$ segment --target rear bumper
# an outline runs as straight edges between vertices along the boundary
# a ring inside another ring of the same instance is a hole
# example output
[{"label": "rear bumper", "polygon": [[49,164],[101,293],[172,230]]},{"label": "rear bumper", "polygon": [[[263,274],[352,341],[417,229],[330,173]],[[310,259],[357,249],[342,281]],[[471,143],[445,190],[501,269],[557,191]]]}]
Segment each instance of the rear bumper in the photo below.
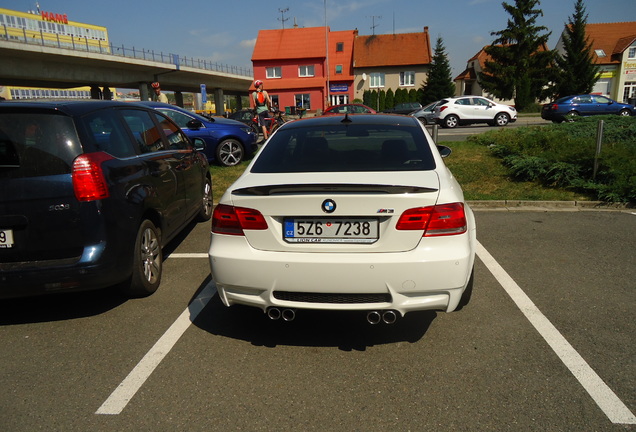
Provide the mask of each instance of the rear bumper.
[{"label": "rear bumper", "polygon": [[[307,253],[259,251],[251,248],[244,237],[213,234],[209,253],[211,270],[220,298],[225,305],[241,304],[265,310],[270,307],[329,310],[363,310],[390,309],[398,311],[402,315],[412,311],[433,310],[453,311],[457,306],[469,280],[474,262],[475,229],[465,234],[451,237],[426,238],[413,251],[394,253]],[[352,301],[331,300],[348,296]]]},{"label": "rear bumper", "polygon": [[95,290],[111,286],[126,280],[132,274],[132,260],[129,265],[124,265],[115,258],[106,256],[103,245],[94,245],[85,248],[82,256],[75,259],[21,263],[2,263],[0,277],[0,299],[25,297],[60,292],[65,292]]}]

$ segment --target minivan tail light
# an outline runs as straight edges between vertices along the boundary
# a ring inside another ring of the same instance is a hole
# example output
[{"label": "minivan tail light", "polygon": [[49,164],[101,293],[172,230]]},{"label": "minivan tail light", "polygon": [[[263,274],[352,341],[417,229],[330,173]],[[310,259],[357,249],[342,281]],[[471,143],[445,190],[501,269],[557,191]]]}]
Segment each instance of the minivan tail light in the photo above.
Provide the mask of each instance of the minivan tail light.
[{"label": "minivan tail light", "polygon": [[108,198],[110,195],[102,167],[102,163],[107,160],[113,159],[112,156],[104,152],[96,152],[94,153],[86,153],[79,156],[74,160],[72,170],[72,181],[75,195],[78,201],[93,201]]},{"label": "minivan tail light", "polygon": [[215,207],[212,219],[212,232],[219,234],[235,235],[244,236],[244,229],[251,230],[264,230],[268,228],[267,222],[261,213],[257,210],[247,208],[230,206],[228,205],[220,204]]},{"label": "minivan tail light", "polygon": [[423,230],[423,237],[455,235],[467,232],[467,223],[463,203],[451,203],[410,209],[405,211],[400,217],[396,225],[396,230]]}]

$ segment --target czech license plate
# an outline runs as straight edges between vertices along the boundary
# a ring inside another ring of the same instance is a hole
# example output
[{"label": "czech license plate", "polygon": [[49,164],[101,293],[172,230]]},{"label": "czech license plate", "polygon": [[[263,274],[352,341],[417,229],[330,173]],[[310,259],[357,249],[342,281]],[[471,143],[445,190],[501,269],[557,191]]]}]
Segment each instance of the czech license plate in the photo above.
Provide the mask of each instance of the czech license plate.
[{"label": "czech license plate", "polygon": [[8,229],[0,229],[0,248],[12,248],[14,243],[12,230]]},{"label": "czech license plate", "polygon": [[378,240],[378,220],[370,218],[287,218],[284,222],[284,240],[291,243],[373,243]]}]

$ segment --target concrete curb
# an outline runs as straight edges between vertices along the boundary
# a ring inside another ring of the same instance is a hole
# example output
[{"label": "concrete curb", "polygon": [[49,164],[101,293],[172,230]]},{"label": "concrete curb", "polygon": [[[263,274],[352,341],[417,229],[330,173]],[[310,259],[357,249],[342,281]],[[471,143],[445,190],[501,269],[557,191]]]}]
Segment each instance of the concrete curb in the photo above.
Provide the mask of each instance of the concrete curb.
[{"label": "concrete curb", "polygon": [[472,209],[486,211],[490,210],[507,211],[604,211],[624,211],[635,208],[631,205],[622,203],[607,203],[599,201],[535,201],[513,200],[486,200],[484,201],[466,201]]}]

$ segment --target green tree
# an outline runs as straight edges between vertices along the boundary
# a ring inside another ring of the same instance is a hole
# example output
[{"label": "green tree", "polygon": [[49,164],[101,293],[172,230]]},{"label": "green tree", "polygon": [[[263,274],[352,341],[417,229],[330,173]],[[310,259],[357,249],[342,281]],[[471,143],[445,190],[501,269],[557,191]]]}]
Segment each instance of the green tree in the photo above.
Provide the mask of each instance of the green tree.
[{"label": "green tree", "polygon": [[386,107],[390,108],[394,106],[395,104],[395,96],[393,91],[391,90],[393,89],[389,89],[386,93],[385,103]]},{"label": "green tree", "polygon": [[427,81],[421,85],[422,95],[420,101],[422,105],[426,105],[444,98],[453,96],[455,92],[455,86],[452,79],[450,64],[444,47],[442,38],[438,37],[437,39],[431,66]]},{"label": "green tree", "polygon": [[556,72],[554,83],[554,97],[591,93],[595,84],[599,78],[597,68],[593,62],[592,44],[586,34],[587,15],[583,0],[576,0],[574,13],[569,19],[562,36],[563,53],[558,53],[555,58]]},{"label": "green tree", "polygon": [[381,111],[387,108],[386,105],[386,91],[384,90],[380,90],[379,93],[378,100],[379,98],[378,105],[380,111]]},{"label": "green tree", "polygon": [[547,96],[549,92],[548,85],[551,80],[550,66],[554,58],[554,52],[547,49],[547,42],[551,32],[540,34],[548,28],[536,25],[537,17],[543,15],[542,10],[536,8],[540,0],[515,0],[514,5],[503,1],[502,6],[510,15],[506,29],[490,34],[497,37],[491,45],[485,48],[486,53],[490,56],[491,60],[487,60],[483,71],[479,73],[479,83],[484,90],[502,99],[514,99],[516,108],[520,111],[534,103],[538,99],[542,99]]}]

